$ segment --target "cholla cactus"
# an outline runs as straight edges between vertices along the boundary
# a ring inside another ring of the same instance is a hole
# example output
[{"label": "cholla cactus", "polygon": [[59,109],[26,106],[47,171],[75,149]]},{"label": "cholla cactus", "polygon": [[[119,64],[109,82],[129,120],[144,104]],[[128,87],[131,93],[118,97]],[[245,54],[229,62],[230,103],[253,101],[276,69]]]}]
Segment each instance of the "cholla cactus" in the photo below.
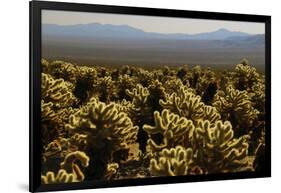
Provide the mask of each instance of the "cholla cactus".
[{"label": "cholla cactus", "polygon": [[69,107],[75,104],[77,101],[76,97],[73,94],[63,79],[55,79],[50,76],[50,75],[42,73],[41,93],[42,97],[42,98],[46,103],[51,102],[53,103],[54,107],[59,108]]},{"label": "cholla cactus", "polygon": [[[106,165],[113,162],[113,153],[120,150],[128,149],[128,145],[135,142],[137,138],[138,127],[134,126],[130,118],[125,113],[117,111],[116,104],[112,103],[107,105],[94,99],[92,99],[87,105],[80,110],[77,114],[70,117],[70,124],[67,125],[68,129],[72,130],[77,133],[87,135],[87,146],[85,151],[90,155],[91,159],[89,170],[87,171],[89,175],[93,175],[95,179],[100,179],[105,177],[106,173]],[[104,168],[104,170],[100,171],[100,168]]]},{"label": "cholla cactus", "polygon": [[166,109],[162,111],[161,116],[160,113],[156,111],[154,114],[155,124],[155,126],[145,125],[144,124],[143,128],[150,136],[158,133],[162,135],[163,137],[163,144],[158,145],[150,138],[147,143],[151,151],[153,152],[161,150],[164,148],[169,148],[174,147],[178,145],[186,145],[191,138],[193,134],[194,128],[192,121],[173,113],[171,113],[167,110]]},{"label": "cholla cactus", "polygon": [[[56,171],[60,169],[61,169],[60,164],[65,158],[70,156],[71,155],[75,154],[75,156],[79,156],[79,154],[83,155],[83,154],[87,155],[83,152],[79,153],[79,151],[83,151],[87,150],[85,148],[87,144],[86,138],[87,136],[81,134],[75,133],[74,135],[68,138],[60,137],[54,140],[48,144],[43,147],[43,158],[42,163],[43,161],[43,166],[42,171]],[[85,163],[85,161],[81,160],[80,159],[81,163]],[[69,168],[66,172],[71,172]]]},{"label": "cholla cactus", "polygon": [[74,171],[73,172],[77,180],[79,181],[83,181],[85,177],[78,164],[76,163],[78,162],[82,164],[79,164],[83,167],[88,167],[89,165],[89,158],[84,152],[78,151],[74,151],[76,152],[72,152],[66,155],[63,162],[61,163],[61,167],[67,171],[68,172]]},{"label": "cholla cactus", "polygon": [[95,83],[97,77],[97,73],[96,69],[92,67],[82,66],[83,65],[78,66],[78,65],[62,61],[54,61],[50,63],[45,62],[47,61],[42,60],[42,65],[43,67],[47,65],[48,66],[48,70],[43,70],[43,72],[45,72],[51,75],[57,79],[62,79],[65,81],[70,82],[76,86],[73,89],[73,93],[76,97],[80,99],[80,103],[84,102],[88,98],[91,93],[93,84]]},{"label": "cholla cactus", "polygon": [[146,107],[147,99],[148,101],[149,92],[147,88],[142,86],[141,84],[137,84],[135,88],[131,91],[130,90],[126,90],[126,92],[132,99],[132,101],[135,107],[135,109],[134,109],[136,112],[141,111],[141,107],[142,109],[145,105]]},{"label": "cholla cactus", "polygon": [[127,99],[123,99],[123,100],[116,103],[116,107],[119,112],[123,112],[127,114],[129,117],[133,117],[135,115],[131,114],[134,112],[132,110],[134,107],[133,103],[130,101],[125,100]]},{"label": "cholla cactus", "polygon": [[43,184],[47,184],[64,183],[79,182],[83,181],[85,177],[78,164],[78,162],[81,163],[82,167],[88,167],[89,163],[89,158],[85,153],[80,151],[76,151],[68,154],[65,156],[64,161],[60,164],[62,169],[61,168],[58,172],[56,176],[55,173],[51,171],[47,172],[46,175],[41,175],[41,180]]},{"label": "cholla cactus", "polygon": [[136,75],[134,75],[138,78],[138,82],[145,87],[148,87],[151,83],[153,80],[153,75],[146,70],[140,69],[139,68],[136,72]]},{"label": "cholla cactus", "polygon": [[120,74],[123,75],[127,75],[132,76],[132,74],[134,70],[134,68],[132,66],[124,65],[120,68]]},{"label": "cholla cactus", "polygon": [[41,175],[41,183],[44,184],[59,184],[68,183],[79,182],[79,181],[76,176],[76,174],[72,173],[68,173],[64,170],[63,169],[59,170],[57,174],[51,171],[47,172],[46,175]]},{"label": "cholla cactus", "polygon": [[198,65],[197,65],[193,67],[192,70],[192,74],[189,81],[192,88],[196,88],[196,84],[197,85],[202,72],[202,70],[200,66]]},{"label": "cholla cactus", "polygon": [[47,73],[49,72],[49,69],[50,65],[48,61],[46,59],[42,58],[41,61],[42,72]]},{"label": "cholla cactus", "polygon": [[141,127],[142,127],[143,123],[147,121],[150,115],[151,109],[151,108],[148,103],[148,99],[150,94],[147,88],[137,83],[136,88],[135,88],[131,91],[127,89],[126,91],[127,95],[131,97],[132,105],[132,106],[129,113],[131,116],[135,118],[134,122]]},{"label": "cholla cactus", "polygon": [[172,78],[174,79],[171,79],[167,81],[166,81],[164,85],[166,94],[172,95],[170,94],[174,93],[178,93],[179,92],[181,87],[184,87],[184,85],[180,79]]},{"label": "cholla cactus", "polygon": [[[126,90],[127,95],[129,95],[132,99],[132,105],[130,109],[129,108],[129,113],[130,117],[132,117],[133,122],[141,128],[146,122],[151,122],[151,107],[149,103],[148,102],[149,96],[150,94],[147,88],[142,86],[141,84],[137,84],[135,88],[131,91],[130,90]],[[146,141],[148,138],[147,134],[142,130],[143,129],[140,129],[137,136],[137,141],[140,145],[140,149],[145,152]]]},{"label": "cholla cactus", "polygon": [[177,146],[177,147],[169,149],[163,149],[159,154],[158,158],[152,158],[150,161],[150,170],[153,176],[176,176],[185,175],[189,174],[190,168],[191,163],[192,165],[192,149],[190,148],[186,149],[180,146]]},{"label": "cholla cactus", "polygon": [[63,162],[61,163],[61,167],[67,170],[67,171],[71,169],[72,168],[74,164],[76,164],[75,162],[79,161],[83,167],[88,167],[89,163],[89,158],[84,152],[78,151],[74,151],[76,152],[72,152],[66,155],[66,157],[65,157]]},{"label": "cholla cactus", "polygon": [[129,100],[130,98],[127,93],[126,90],[131,90],[135,87],[136,83],[136,82],[135,78],[132,77],[126,74],[118,77],[118,81],[116,82],[115,82],[117,89],[118,87],[117,91],[118,99],[122,100],[123,99]]},{"label": "cholla cactus", "polygon": [[256,72],[256,68],[250,66],[246,63],[242,64],[237,64],[235,70],[234,79],[235,77],[235,87],[240,90],[247,90],[247,89],[252,87],[253,86],[255,82],[257,82],[259,78],[259,74]]},{"label": "cholla cactus", "polygon": [[54,110],[53,104],[52,102],[44,103],[44,100],[41,100],[41,130],[42,140],[42,144],[45,145],[49,143],[60,135],[59,126],[61,122],[60,123],[60,118],[56,112]]},{"label": "cholla cactus", "polygon": [[63,160],[65,156],[74,151],[77,151],[77,148],[74,149],[74,146],[70,143],[69,138],[57,137],[59,138],[57,138],[46,145],[43,146],[42,159],[42,173],[50,171],[57,171],[61,169],[60,164]]},{"label": "cholla cactus", "polygon": [[43,147],[43,161],[46,162],[49,158],[56,157],[62,158],[68,153],[64,153],[67,152],[70,145],[69,140],[64,138],[60,138],[51,142]]},{"label": "cholla cactus", "polygon": [[205,70],[200,73],[201,74],[198,79],[198,81],[196,85],[196,90],[199,95],[202,96],[205,91],[206,93],[206,91],[208,87],[211,83],[215,82],[215,78],[216,79],[214,71],[213,71],[209,68]]},{"label": "cholla cactus", "polygon": [[77,75],[77,80],[78,80],[82,81],[80,80],[88,81],[88,84],[93,84],[95,80],[97,77],[97,72],[95,68],[86,66],[80,66],[78,67],[77,68],[77,72],[76,77]]},{"label": "cholla cactus", "polygon": [[54,107],[52,102],[46,103],[45,104],[43,100],[41,102],[41,121],[42,129],[43,141],[42,139],[43,144],[46,144],[57,138],[62,136],[66,136],[68,132],[65,127],[69,120],[70,115],[74,114],[74,113],[78,110],[71,107],[58,109]]},{"label": "cholla cactus", "polygon": [[200,121],[198,127],[195,128],[195,133],[196,139],[194,140],[195,144],[196,154],[193,161],[203,169],[204,173],[232,172],[242,171],[247,170],[251,170],[250,164],[248,158],[248,146],[249,136],[245,135],[238,138],[234,138],[234,133],[232,129],[232,125],[228,122],[217,121],[212,124],[208,120]]},{"label": "cholla cactus", "polygon": [[178,79],[182,81],[184,85],[186,85],[190,86],[189,80],[190,82],[192,75],[192,74],[188,67],[188,65],[183,65],[185,66],[181,67],[178,68],[176,76],[177,78]]},{"label": "cholla cactus", "polygon": [[191,92],[193,91],[185,87],[181,87],[179,92],[178,94],[174,93],[168,96],[166,101],[160,100],[160,104],[161,104],[163,108],[168,109],[177,114],[188,119],[196,120],[201,118],[203,114],[203,110],[204,104],[205,103],[201,102],[201,97]]},{"label": "cholla cactus", "polygon": [[211,106],[206,105],[202,108],[204,108],[203,112],[203,116],[202,116],[204,120],[208,120],[212,123],[213,123],[221,119],[221,115],[218,112],[216,108]]},{"label": "cholla cactus", "polygon": [[70,129],[72,129],[79,133],[83,133],[88,135],[88,143],[91,143],[94,147],[98,148],[102,148],[107,144],[105,143],[111,144],[111,151],[115,151],[127,147],[126,145],[135,141],[136,139],[136,134],[138,130],[138,127],[134,126],[132,122],[125,113],[120,113],[117,109],[115,104],[113,103],[106,105],[105,103],[92,100],[90,104],[80,110],[77,114],[70,117],[70,124],[66,125]]},{"label": "cholla cactus", "polygon": [[76,77],[76,86],[74,92],[75,96],[80,99],[80,103],[84,103],[89,99],[92,97],[92,93],[95,88],[94,87],[95,83],[96,85],[97,77],[97,73],[96,69],[92,67],[92,68],[85,66],[79,66],[78,68],[77,66]]},{"label": "cholla cactus", "polygon": [[108,103],[115,94],[116,93],[116,89],[114,87],[114,82],[110,76],[104,76],[106,77],[98,78],[96,84],[93,85],[93,88],[92,95],[98,97],[100,101]]},{"label": "cholla cactus", "polygon": [[[235,124],[235,126],[241,126],[238,128],[247,128],[251,127],[253,123],[256,119],[259,112],[255,109],[253,107],[250,98],[247,93],[246,91],[240,91],[236,89],[235,89],[231,86],[229,86],[226,90],[225,94],[221,96],[220,95],[216,95],[216,99],[213,105],[217,108],[221,115],[224,115],[224,120],[232,120],[232,124]],[[240,132],[244,133],[243,131],[237,131],[239,134]]]},{"label": "cholla cactus", "polygon": [[45,121],[49,122],[53,122],[57,123],[59,121],[59,117],[58,116],[53,109],[53,104],[52,102],[46,103],[45,104],[44,100],[41,100],[41,122],[45,122]]},{"label": "cholla cactus", "polygon": [[70,144],[72,144],[72,145],[77,147],[77,149],[85,151],[83,150],[86,150],[87,142],[87,135],[83,134],[76,133],[70,137],[69,140]]},{"label": "cholla cactus", "polygon": [[163,85],[160,81],[156,80],[152,82],[152,84],[148,87],[149,95],[148,100],[148,104],[151,108],[151,112],[157,111],[161,111],[162,110],[162,106],[159,103],[160,100],[164,100],[166,98],[166,94],[165,89]]},{"label": "cholla cactus", "polygon": [[264,78],[263,78],[252,86],[252,87],[249,91],[249,95],[250,95],[253,106],[255,108],[260,112],[263,117],[265,113],[265,87]]},{"label": "cholla cactus", "polygon": [[250,61],[245,58],[241,58],[243,59],[240,61],[240,64],[245,65],[250,65],[249,62]]},{"label": "cholla cactus", "polygon": [[202,97],[202,101],[207,104],[209,104],[212,102],[214,95],[215,95],[218,88],[218,84],[216,75],[214,71],[211,68],[203,69],[198,65],[197,65],[192,69],[192,73],[189,77],[190,86],[196,91],[196,94]]},{"label": "cholla cactus", "polygon": [[[96,78],[97,72],[95,68],[86,66],[80,65],[79,66],[75,64],[63,61],[56,60],[52,62],[48,63],[46,60],[42,60],[42,62],[41,62],[43,66],[48,66],[48,71],[47,69],[46,73],[50,74],[56,78],[58,79],[61,78],[65,80],[73,83],[76,84],[79,79],[82,80],[92,80]],[[45,72],[44,69],[43,72]]]},{"label": "cholla cactus", "polygon": [[[67,81],[74,83],[76,83],[77,78],[76,76],[78,67],[74,64],[68,62],[56,60],[55,61],[48,63],[48,69],[47,67],[45,71],[44,68],[43,68],[43,72],[47,73],[53,76],[57,79],[63,78],[66,82]],[[42,66],[44,67],[46,65],[46,61],[43,60],[42,62]]]},{"label": "cholla cactus", "polygon": [[111,164],[107,164],[105,179],[109,180],[114,179],[115,175],[116,176],[119,166],[117,163],[109,163]]},{"label": "cholla cactus", "polygon": [[67,107],[69,108],[65,108],[57,110],[56,113],[59,119],[59,123],[62,125],[60,125],[62,129],[65,129],[65,124],[67,124],[69,120],[69,117],[73,114],[75,114],[78,110],[77,108]]}]

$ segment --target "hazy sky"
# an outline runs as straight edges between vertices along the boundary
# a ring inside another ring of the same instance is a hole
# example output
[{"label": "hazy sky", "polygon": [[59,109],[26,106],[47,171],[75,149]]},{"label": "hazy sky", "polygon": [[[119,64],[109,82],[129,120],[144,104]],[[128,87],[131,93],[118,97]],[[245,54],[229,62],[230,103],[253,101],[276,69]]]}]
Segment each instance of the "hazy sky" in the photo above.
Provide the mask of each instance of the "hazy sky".
[{"label": "hazy sky", "polygon": [[137,28],[141,29],[147,32],[172,33],[185,33],[192,34],[204,32],[208,32],[217,30],[221,28],[225,28],[232,31],[239,31],[248,33],[253,34],[258,34],[265,33],[265,27],[264,23],[244,22],[229,21],[215,20],[197,19],[177,18],[168,17],[146,16],[140,16],[121,14],[94,13],[67,11],[43,10],[42,13],[42,24],[53,24],[66,25],[79,24],[96,23],[120,25],[128,25]]}]

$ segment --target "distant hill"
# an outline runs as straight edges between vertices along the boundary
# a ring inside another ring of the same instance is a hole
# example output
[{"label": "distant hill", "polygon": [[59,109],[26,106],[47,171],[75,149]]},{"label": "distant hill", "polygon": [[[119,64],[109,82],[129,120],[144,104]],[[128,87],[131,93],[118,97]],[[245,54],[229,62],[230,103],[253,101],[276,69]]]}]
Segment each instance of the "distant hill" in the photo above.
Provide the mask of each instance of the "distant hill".
[{"label": "distant hill", "polygon": [[223,28],[216,31],[203,33],[193,34],[185,34],[181,33],[167,34],[162,33],[146,32],[140,29],[135,28],[127,25],[115,25],[109,24],[91,23],[89,24],[65,25],[43,24],[42,29],[43,36],[57,36],[85,38],[94,37],[120,38],[124,38],[129,39],[129,38],[140,39],[164,39],[187,40],[224,40],[233,37],[251,37],[251,35],[243,32],[231,31]]},{"label": "distant hill", "polygon": [[216,41],[218,45],[220,45],[223,47],[245,47],[251,48],[256,47],[263,47],[265,44],[265,38],[264,34],[257,34],[259,35],[243,36],[234,36],[227,38],[224,40],[218,40]]}]

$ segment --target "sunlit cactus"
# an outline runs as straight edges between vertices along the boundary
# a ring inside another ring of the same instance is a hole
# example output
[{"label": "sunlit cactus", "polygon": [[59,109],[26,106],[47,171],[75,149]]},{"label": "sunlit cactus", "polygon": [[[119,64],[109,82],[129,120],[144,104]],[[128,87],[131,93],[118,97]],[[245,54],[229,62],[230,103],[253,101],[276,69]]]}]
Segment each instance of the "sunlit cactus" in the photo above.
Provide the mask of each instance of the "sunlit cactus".
[{"label": "sunlit cactus", "polygon": [[[56,78],[57,79],[63,78],[65,81],[69,81],[73,83],[76,83],[77,77],[77,72],[78,68],[77,65],[68,62],[56,60],[55,61],[49,62],[48,67],[45,71],[44,68],[43,69],[43,72],[50,74]],[[42,63],[43,67],[45,66],[46,62],[47,61],[42,61]]]},{"label": "sunlit cactus", "polygon": [[186,149],[180,146],[176,146],[175,148],[167,149],[166,148],[162,150],[157,158],[152,158],[150,161],[150,169],[152,176],[176,176],[185,175],[189,174],[190,168],[191,163],[192,165],[192,159],[193,153],[191,148]]},{"label": "sunlit cactus", "polygon": [[137,78],[139,83],[145,87],[148,87],[151,83],[153,80],[153,75],[148,71],[140,68],[140,69],[137,70],[135,75]]},{"label": "sunlit cactus", "polygon": [[119,112],[123,112],[127,114],[129,117],[133,117],[135,116],[132,110],[134,107],[133,103],[130,101],[125,100],[127,99],[123,99],[123,100],[116,103],[116,107]]},{"label": "sunlit cactus", "polygon": [[136,85],[136,89],[135,87],[131,92],[130,90],[126,90],[126,93],[131,97],[134,104],[135,104],[136,110],[137,111],[143,106],[146,104],[149,94],[149,92],[147,88],[142,86],[143,85],[140,84]]},{"label": "sunlit cactus", "polygon": [[117,163],[109,163],[108,165],[107,163],[106,173],[104,178],[108,180],[110,180],[114,179],[117,173],[119,166]]},{"label": "sunlit cactus", "polygon": [[110,76],[104,76],[106,77],[98,78],[96,84],[93,85],[92,95],[98,97],[100,101],[108,103],[116,93],[116,90],[114,86],[114,82]]},{"label": "sunlit cactus", "polygon": [[132,67],[127,65],[123,65],[120,70],[121,75],[127,75],[131,76],[132,74]]},{"label": "sunlit cactus", "polygon": [[146,142],[148,138],[147,134],[142,130],[142,126],[147,122],[148,122],[152,119],[151,114],[152,113],[151,108],[151,104],[149,104],[149,98],[150,94],[147,88],[142,86],[141,84],[137,84],[135,89],[131,90],[131,91],[127,89],[126,92],[131,98],[132,104],[131,108],[127,110],[129,110],[129,115],[131,116],[134,123],[140,127],[137,137],[137,140],[140,145],[140,149],[143,151],[145,150]]},{"label": "sunlit cactus", "polygon": [[84,175],[78,164],[80,162],[82,167],[88,167],[89,163],[89,158],[85,153],[80,151],[76,151],[68,154],[65,156],[64,161],[60,164],[61,168],[56,175],[54,171],[48,171],[45,175],[41,175],[41,182],[44,184],[68,183],[75,182],[80,182],[84,180]]},{"label": "sunlit cactus", "polygon": [[68,173],[64,170],[63,169],[59,170],[57,174],[51,171],[46,173],[46,175],[41,175],[41,183],[44,184],[59,184],[68,183],[79,182],[75,175],[72,173]]},{"label": "sunlit cactus", "polygon": [[192,70],[192,74],[189,80],[190,84],[192,88],[196,88],[196,84],[197,85],[202,72],[202,70],[200,66],[198,65],[197,65],[193,67]]},{"label": "sunlit cactus", "polygon": [[41,92],[42,98],[46,103],[51,102],[53,103],[54,107],[58,108],[69,107],[73,105],[77,102],[76,98],[69,88],[66,83],[63,79],[55,79],[51,76],[47,74],[42,73],[41,88]]},{"label": "sunlit cactus", "polygon": [[181,87],[179,92],[178,94],[174,93],[168,96],[166,101],[161,100],[159,101],[162,107],[166,109],[168,109],[175,113],[176,113],[181,116],[185,117],[189,119],[196,120],[201,118],[203,114],[203,110],[204,104],[205,103],[201,102],[201,97],[197,95],[196,95],[189,89],[185,87]]},{"label": "sunlit cactus", "polygon": [[74,95],[71,88],[70,88],[68,83],[62,79],[55,79],[51,76],[47,74],[42,73],[41,90],[42,97],[41,104],[41,113],[42,117],[41,122],[42,126],[41,133],[43,137],[42,141],[44,145],[52,141],[65,133],[64,129],[65,125],[68,121],[70,114],[74,112],[72,106],[75,106],[77,104],[78,100]]},{"label": "sunlit cactus", "polygon": [[224,120],[232,120],[232,123],[240,129],[245,128],[245,130],[243,131],[236,131],[239,133],[244,133],[248,131],[246,129],[252,126],[254,121],[256,120],[259,113],[259,111],[253,108],[250,98],[246,91],[240,91],[236,89],[235,89],[231,86],[230,86],[226,89],[225,93],[219,94],[216,96],[216,100],[213,104],[223,117]]},{"label": "sunlit cactus", "polygon": [[206,120],[208,120],[212,123],[213,123],[221,119],[221,115],[218,112],[216,108],[211,106],[206,105],[202,108],[204,108],[203,113],[203,114],[202,118]]},{"label": "sunlit cactus", "polygon": [[66,155],[68,155],[68,154],[78,150],[78,147],[74,147],[74,144],[71,143],[69,139],[70,138],[57,137],[56,139],[47,144],[43,146],[42,159],[43,166],[42,168],[42,172],[55,171],[59,171],[57,170],[61,169],[60,164],[62,162]]},{"label": "sunlit cactus", "polygon": [[150,136],[157,134],[161,134],[163,138],[163,141],[160,145],[156,144],[152,138],[148,139],[148,148],[153,152],[161,150],[164,148],[170,148],[174,147],[178,145],[186,145],[190,140],[193,135],[194,130],[194,126],[191,120],[187,120],[187,119],[176,114],[172,113],[170,113],[167,109],[163,110],[161,114],[157,111],[154,113],[155,125],[156,126],[144,125],[143,128]]},{"label": "sunlit cactus", "polygon": [[75,115],[70,117],[70,123],[67,127],[74,132],[87,135],[87,147],[85,151],[88,153],[93,160],[91,158],[90,166],[91,172],[98,172],[93,174],[96,178],[100,178],[104,177],[106,171],[97,171],[95,168],[99,169],[100,160],[104,160],[103,161],[105,165],[100,167],[106,167],[107,163],[112,162],[113,158],[113,153],[119,150],[128,149],[128,145],[135,142],[137,137],[138,127],[133,125],[131,120],[126,113],[120,112],[117,109],[115,103],[106,104],[93,99]]},{"label": "sunlit cactus", "polygon": [[42,72],[45,73],[49,73],[50,69],[49,70],[50,66],[49,61],[45,60],[47,59],[42,58],[41,60],[41,64]]},{"label": "sunlit cactus", "polygon": [[259,75],[256,70],[256,68],[252,67],[246,62],[244,61],[243,63],[239,64],[236,65],[235,70],[234,78],[235,80],[235,87],[240,90],[247,90],[247,89],[252,87],[258,80],[259,79]]},{"label": "sunlit cactus", "polygon": [[261,80],[255,83],[249,91],[248,91],[251,98],[252,103],[253,105],[261,114],[263,117],[265,114],[265,97],[266,99],[265,92],[265,86],[264,79],[261,79]]},{"label": "sunlit cactus", "polygon": [[165,82],[163,85],[165,89],[166,94],[178,93],[180,90],[180,88],[184,86],[184,85],[180,79],[172,78],[174,79],[171,79]]},{"label": "sunlit cactus", "polygon": [[136,133],[138,129],[127,116],[126,114],[118,111],[114,103],[106,105],[105,103],[92,100],[86,107],[81,109],[77,114],[70,117],[70,124],[68,124],[68,128],[74,130],[79,133],[79,132],[87,134],[89,140],[94,140],[90,143],[95,143],[94,147],[103,147],[107,141],[111,143],[112,147],[111,148],[112,151],[117,150],[121,148],[125,148],[127,144],[135,141],[136,137]]},{"label": "sunlit cactus", "polygon": [[75,152],[70,153],[65,156],[67,157],[65,157],[63,162],[61,163],[61,167],[67,170],[70,170],[73,166],[74,163],[75,165],[75,162],[79,161],[83,167],[88,167],[89,163],[89,157],[83,152],[79,151],[75,151]]},{"label": "sunlit cactus", "polygon": [[79,151],[74,151],[76,152],[72,152],[66,155],[63,162],[59,165],[61,165],[61,168],[65,169],[68,172],[72,172],[74,173],[77,180],[79,181],[83,181],[85,177],[78,164],[80,162],[82,167],[87,167],[89,166],[89,162],[90,158],[83,152]]},{"label": "sunlit cactus", "polygon": [[64,152],[68,151],[70,144],[68,140],[68,139],[63,138],[59,138],[51,142],[43,147],[43,155],[44,161],[46,161],[51,157],[58,156],[56,157],[61,157],[61,158],[65,156]]},{"label": "sunlit cactus", "polygon": [[137,87],[132,90],[131,91],[127,89],[126,91],[127,95],[131,98],[132,104],[132,106],[130,110],[130,115],[131,113],[134,118],[135,116],[135,121],[137,125],[142,126],[142,124],[145,120],[150,114],[151,108],[148,103],[148,99],[150,94],[147,88],[142,86],[142,85],[139,84],[135,86]]},{"label": "sunlit cactus", "polygon": [[80,66],[77,68],[76,75],[76,83],[75,90],[73,91],[76,97],[79,98],[80,102],[80,105],[82,102],[82,104],[92,97],[93,90],[95,89],[93,85],[97,84],[97,72],[95,68],[93,68],[85,66]]},{"label": "sunlit cactus", "polygon": [[130,98],[127,93],[126,90],[131,90],[135,87],[136,83],[136,79],[126,74],[125,75],[119,76],[117,80],[117,82],[115,82],[117,89],[117,96],[118,96],[117,98],[121,100],[124,99],[129,100],[127,99],[131,99]]},{"label": "sunlit cactus", "polygon": [[194,140],[195,146],[195,155],[194,162],[198,165],[203,169],[204,173],[232,172],[242,171],[247,170],[252,170],[248,158],[248,146],[249,136],[245,135],[238,138],[234,138],[234,133],[232,129],[232,125],[228,122],[217,121],[212,124],[207,120],[205,121],[200,121],[198,125],[195,129],[195,133],[196,139]]},{"label": "sunlit cactus", "polygon": [[200,75],[198,79],[197,84],[195,85],[197,93],[197,95],[198,93],[201,97],[205,91],[206,92],[208,87],[210,84],[215,82],[216,78],[214,71],[213,71],[209,68],[205,70],[201,70]]},{"label": "sunlit cactus", "polygon": [[[76,156],[82,156],[86,154],[83,152],[80,153],[79,151],[84,151],[87,144],[86,138],[87,136],[85,135],[76,133],[72,136],[68,138],[66,138],[60,137],[51,142],[43,147],[43,156],[44,170],[50,170],[55,171],[61,168],[61,164],[58,164],[71,155],[75,157]],[[85,163],[85,161],[81,160],[80,159],[81,163]],[[70,172],[70,168],[66,171]],[[85,164],[83,165],[87,165],[89,164]]]},{"label": "sunlit cactus", "polygon": [[58,116],[53,109],[53,104],[52,102],[46,103],[42,100],[41,103],[41,121],[43,122],[47,121],[48,122],[52,122],[56,123],[59,122],[59,118]]},{"label": "sunlit cactus", "polygon": [[74,111],[71,107],[67,108],[57,109],[59,108],[54,108],[54,106],[52,102],[44,103],[43,99],[41,102],[41,134],[43,137],[42,141],[43,145],[45,145],[49,143],[53,140],[60,136],[62,136],[65,132],[65,125],[68,121],[70,114],[74,112]]}]

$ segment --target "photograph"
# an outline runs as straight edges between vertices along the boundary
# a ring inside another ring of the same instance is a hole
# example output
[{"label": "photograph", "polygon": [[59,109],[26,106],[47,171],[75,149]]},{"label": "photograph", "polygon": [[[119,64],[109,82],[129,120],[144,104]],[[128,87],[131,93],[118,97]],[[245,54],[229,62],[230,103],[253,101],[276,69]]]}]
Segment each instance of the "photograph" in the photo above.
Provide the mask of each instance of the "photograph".
[{"label": "photograph", "polygon": [[81,182],[115,181],[119,180],[179,176],[204,176],[216,174],[247,172],[264,173],[268,169],[266,163],[266,129],[269,123],[266,117],[266,59],[265,22],[260,22],[145,15],[43,9],[41,13],[41,44],[40,67],[41,103],[40,126],[42,151],[41,156],[41,184],[59,184]]}]

